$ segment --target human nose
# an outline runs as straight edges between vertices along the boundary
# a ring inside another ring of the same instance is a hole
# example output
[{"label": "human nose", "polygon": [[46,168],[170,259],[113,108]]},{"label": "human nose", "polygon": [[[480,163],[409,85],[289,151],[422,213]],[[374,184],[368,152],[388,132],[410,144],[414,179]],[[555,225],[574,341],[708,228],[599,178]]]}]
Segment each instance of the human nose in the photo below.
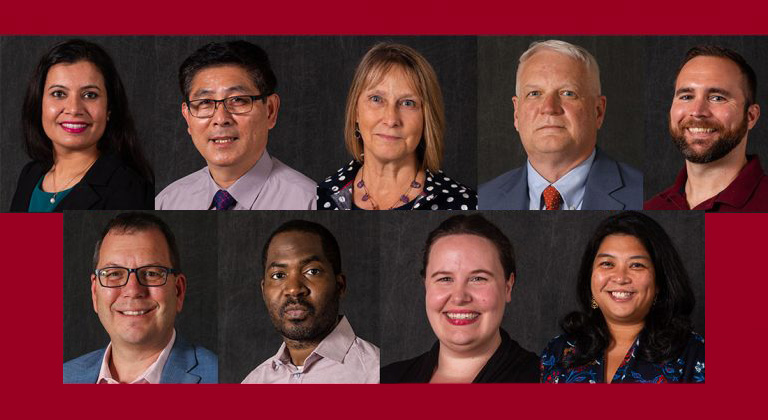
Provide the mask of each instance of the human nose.
[{"label": "human nose", "polygon": [[557,92],[553,92],[544,96],[541,111],[543,114],[552,115],[558,115],[562,113],[562,109],[559,95]]},{"label": "human nose", "polygon": [[290,273],[285,284],[284,293],[285,295],[294,297],[297,296],[304,296],[308,294],[309,289],[307,288],[303,278],[300,273]]},{"label": "human nose", "polygon": [[705,118],[710,116],[710,112],[709,103],[706,98],[700,97],[702,98],[697,98],[691,103],[691,107],[690,114],[692,117],[701,118]]},{"label": "human nose", "polygon": [[472,300],[471,295],[467,288],[467,284],[463,282],[456,282],[453,287],[451,291],[451,303],[455,305],[464,305],[468,303]]},{"label": "human nose", "polygon": [[83,111],[83,102],[82,98],[78,95],[69,95],[66,99],[64,112],[68,114],[75,115],[80,115]]},{"label": "human nose", "polygon": [[626,284],[631,281],[629,267],[627,266],[621,266],[616,269],[614,273],[613,281],[618,284]]},{"label": "human nose", "polygon": [[220,101],[215,103],[214,107],[215,107],[213,116],[211,117],[213,123],[220,125],[230,125],[233,123],[233,119],[232,115],[226,107],[224,102]]},{"label": "human nose", "polygon": [[147,293],[147,286],[142,285],[139,281],[138,276],[138,272],[133,271],[128,273],[127,283],[123,286],[122,290],[124,296],[133,297],[144,297]]},{"label": "human nose", "polygon": [[384,116],[383,120],[386,125],[394,127],[400,125],[400,113],[396,103],[391,103],[385,107],[384,112]]}]

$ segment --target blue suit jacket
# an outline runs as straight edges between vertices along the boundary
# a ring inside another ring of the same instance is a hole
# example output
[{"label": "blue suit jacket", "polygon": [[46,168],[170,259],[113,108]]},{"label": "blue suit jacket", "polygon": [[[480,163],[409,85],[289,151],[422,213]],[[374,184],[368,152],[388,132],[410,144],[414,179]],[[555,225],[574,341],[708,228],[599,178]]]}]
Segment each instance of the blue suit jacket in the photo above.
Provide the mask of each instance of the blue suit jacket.
[{"label": "blue suit jacket", "polygon": [[[218,358],[214,353],[202,347],[189,343],[177,334],[175,341],[161,375],[161,383],[218,383]],[[63,383],[81,383],[96,384],[106,348],[105,347],[64,363],[63,368]]]},{"label": "blue suit jacket", "polygon": [[[641,210],[643,203],[643,176],[640,171],[628,165],[614,160],[598,149],[588,175],[582,206],[582,210]],[[529,210],[529,196],[527,180],[527,165],[523,165],[479,186],[478,195],[478,209],[483,210]]]}]

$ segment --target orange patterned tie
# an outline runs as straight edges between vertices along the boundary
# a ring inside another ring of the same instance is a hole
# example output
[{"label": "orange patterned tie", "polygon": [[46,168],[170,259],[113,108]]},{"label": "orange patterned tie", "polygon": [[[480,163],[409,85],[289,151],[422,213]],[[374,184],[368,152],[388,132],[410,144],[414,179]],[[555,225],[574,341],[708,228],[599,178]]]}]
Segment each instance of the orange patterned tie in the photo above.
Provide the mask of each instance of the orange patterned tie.
[{"label": "orange patterned tie", "polygon": [[561,196],[558,190],[551,185],[544,190],[542,194],[545,202],[546,210],[559,210],[563,201]]}]

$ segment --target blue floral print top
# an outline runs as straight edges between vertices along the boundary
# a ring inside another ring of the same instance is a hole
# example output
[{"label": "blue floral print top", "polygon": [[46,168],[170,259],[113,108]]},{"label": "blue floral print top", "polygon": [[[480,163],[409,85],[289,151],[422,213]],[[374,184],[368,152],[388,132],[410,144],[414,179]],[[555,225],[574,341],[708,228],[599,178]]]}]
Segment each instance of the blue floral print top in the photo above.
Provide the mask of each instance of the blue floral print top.
[{"label": "blue floral print top", "polygon": [[[687,344],[682,353],[677,359],[661,363],[653,363],[641,360],[635,356],[640,343],[639,337],[634,343],[627,353],[610,383],[664,383],[673,382],[696,383],[704,383],[705,368],[704,363],[704,339],[699,335],[692,332]],[[600,383],[605,382],[604,357],[578,367],[565,368],[563,363],[574,357],[575,349],[574,341],[566,335],[561,335],[552,340],[543,351],[541,358],[542,383]]]}]

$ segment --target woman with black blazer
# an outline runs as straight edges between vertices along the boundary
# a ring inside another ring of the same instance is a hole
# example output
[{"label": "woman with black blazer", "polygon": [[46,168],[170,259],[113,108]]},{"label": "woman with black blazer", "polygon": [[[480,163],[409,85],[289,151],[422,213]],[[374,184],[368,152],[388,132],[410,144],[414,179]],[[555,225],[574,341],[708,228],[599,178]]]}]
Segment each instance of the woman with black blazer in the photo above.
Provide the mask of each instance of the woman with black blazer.
[{"label": "woman with black blazer", "polygon": [[124,88],[111,59],[99,45],[82,40],[71,40],[56,45],[41,59],[29,83],[24,103],[22,119],[26,151],[33,160],[22,169],[10,211],[31,212],[59,212],[65,210],[101,209],[154,209],[154,183],[153,173],[141,151],[129,109]]}]

